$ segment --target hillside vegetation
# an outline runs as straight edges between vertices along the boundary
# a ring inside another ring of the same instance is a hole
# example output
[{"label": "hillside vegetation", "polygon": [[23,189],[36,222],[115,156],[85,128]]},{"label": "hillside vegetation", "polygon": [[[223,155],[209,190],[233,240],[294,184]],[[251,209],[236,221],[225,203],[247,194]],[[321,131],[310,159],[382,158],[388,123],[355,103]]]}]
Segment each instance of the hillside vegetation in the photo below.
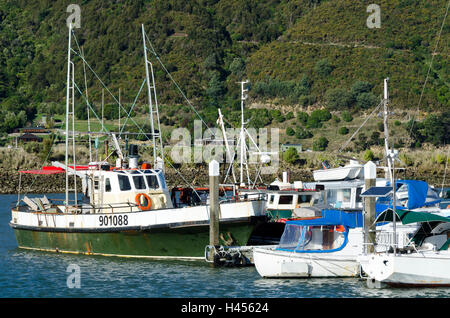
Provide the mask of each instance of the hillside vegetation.
[{"label": "hillside vegetation", "polygon": [[[246,109],[252,127],[280,126],[285,120],[293,125],[294,135],[289,131],[285,140],[293,142],[303,139],[312,146],[322,127],[332,127],[331,131],[322,133],[331,135],[340,129],[343,123],[323,121],[324,125],[303,122],[297,117],[299,112],[311,113],[314,109],[325,108],[340,119],[345,111],[356,117],[367,115],[381,100],[383,79],[389,76],[392,106],[398,115],[419,109],[422,115],[413,130],[407,128],[407,116],[400,117],[404,135],[409,133],[407,145],[419,145],[427,140],[431,128],[426,123],[427,114],[435,112],[443,127],[435,144],[440,145],[450,143],[450,125],[446,112],[450,107],[449,70],[449,23],[444,25],[426,85],[425,81],[445,12],[447,0],[377,0],[381,8],[381,29],[369,29],[366,24],[368,1],[282,0],[252,1],[224,0],[169,1],[165,0],[146,1],[142,0],[113,1],[85,0],[78,2],[81,9],[81,28],[75,30],[78,45],[83,48],[86,59],[115,95],[121,89],[122,99],[129,108],[144,78],[141,24],[145,25],[146,31],[161,61],[208,124],[213,125],[217,118],[217,108],[221,107],[228,122],[237,126],[240,119],[240,89],[238,81],[249,78],[252,109]],[[11,132],[14,128],[30,123],[39,115],[63,114],[64,109],[67,43],[67,1],[56,0],[20,1],[5,0],[0,3],[0,117],[2,132]],[[192,128],[195,116],[154,55],[150,54],[154,65],[163,124],[173,127],[180,126]],[[88,73],[89,98],[98,108],[101,98],[101,87],[93,75]],[[141,94],[136,112],[145,111],[146,94]],[[77,67],[76,74],[80,87],[84,87],[82,67]],[[84,106],[79,99],[77,117],[83,119]],[[357,127],[345,127],[350,135]],[[106,105],[114,101],[106,95]]]}]

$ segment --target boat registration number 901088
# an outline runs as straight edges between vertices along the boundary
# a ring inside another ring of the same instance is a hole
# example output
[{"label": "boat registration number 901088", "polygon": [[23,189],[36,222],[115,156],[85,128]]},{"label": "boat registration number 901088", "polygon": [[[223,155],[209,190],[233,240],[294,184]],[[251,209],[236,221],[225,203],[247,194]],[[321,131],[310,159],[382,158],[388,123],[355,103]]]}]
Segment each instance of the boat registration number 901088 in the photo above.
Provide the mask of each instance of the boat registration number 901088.
[{"label": "boat registration number 901088", "polygon": [[117,226],[128,225],[128,215],[106,215],[102,216],[103,215],[99,216],[99,222],[100,226]]}]

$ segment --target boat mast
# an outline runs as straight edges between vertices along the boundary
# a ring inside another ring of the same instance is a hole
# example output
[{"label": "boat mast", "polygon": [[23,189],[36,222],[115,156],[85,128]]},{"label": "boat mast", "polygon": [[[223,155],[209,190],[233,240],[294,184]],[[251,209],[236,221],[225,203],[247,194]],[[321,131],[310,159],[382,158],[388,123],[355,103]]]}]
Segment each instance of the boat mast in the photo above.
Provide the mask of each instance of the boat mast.
[{"label": "boat mast", "polygon": [[[162,164],[164,164],[164,158],[162,141],[159,116],[157,98],[156,91],[155,82],[152,64],[148,59],[147,54],[146,37],[144,27],[142,23],[142,31],[144,51],[146,78],[148,94],[151,130],[153,149],[153,153],[154,167],[156,168],[159,162],[157,155],[157,148],[159,148],[160,155],[162,160]],[[158,132],[155,133],[154,115],[156,115]],[[155,107],[153,107],[152,94],[152,89],[154,95],[155,103]],[[152,81],[150,81],[150,72],[151,70],[151,77]],[[159,141],[155,141],[158,137]],[[150,71],[149,69],[150,64]]]},{"label": "boat mast", "polygon": [[392,175],[391,162],[388,157],[389,157],[389,145],[388,138],[389,140],[388,123],[388,111],[387,107],[389,102],[388,85],[389,78],[385,78],[384,81],[384,98],[383,102],[384,106],[384,126],[385,152],[385,156],[388,168],[388,172],[384,174],[386,179],[387,179],[389,175],[389,180],[392,180],[393,176]]},{"label": "boat mast", "polygon": [[[69,197],[69,193],[71,190],[74,194],[75,207],[77,204],[77,192],[76,177],[74,174],[74,188],[72,189],[69,188],[69,144],[70,138],[72,141],[72,147],[73,169],[76,170],[75,145],[75,135],[74,112],[74,64],[71,60],[71,45],[72,24],[69,25],[68,54],[67,75],[66,100],[66,104],[65,133],[66,137],[65,148],[66,183],[65,196],[65,209],[68,213]],[[69,127],[70,123],[72,125],[71,138],[69,132]]]},{"label": "boat mast", "polygon": [[220,124],[224,140],[226,149],[226,151],[230,164],[227,173],[225,177],[224,182],[225,183],[228,176],[229,171],[231,170],[232,175],[234,183],[235,185],[236,183],[236,179],[233,167],[233,157],[229,146],[227,137],[224,125],[223,116],[221,112],[220,108],[218,109],[219,117],[219,124]]},{"label": "boat mast", "polygon": [[92,162],[92,140],[91,136],[90,115],[89,104],[88,91],[86,73],[86,69],[85,64],[86,66],[85,60],[83,47],[81,47],[81,53],[82,53],[84,77],[85,86],[85,90],[87,105],[87,118],[88,132],[89,152],[89,162]]},{"label": "boat mast", "polygon": [[241,119],[240,142],[240,183],[242,187],[245,183],[243,179],[243,172],[244,172],[243,168],[244,164],[245,164],[247,171],[248,182],[250,185],[250,182],[248,174],[248,166],[246,156],[245,130],[244,113],[244,100],[246,100],[248,96],[247,94],[248,90],[249,89],[244,89],[245,84],[247,84],[248,80],[240,82],[241,86]]}]

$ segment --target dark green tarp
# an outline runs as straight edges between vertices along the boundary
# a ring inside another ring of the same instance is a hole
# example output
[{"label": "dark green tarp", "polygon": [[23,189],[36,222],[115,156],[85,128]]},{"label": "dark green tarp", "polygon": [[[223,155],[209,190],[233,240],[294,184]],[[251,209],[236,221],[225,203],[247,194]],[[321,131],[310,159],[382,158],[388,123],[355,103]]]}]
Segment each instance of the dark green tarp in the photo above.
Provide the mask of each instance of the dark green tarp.
[{"label": "dark green tarp", "polygon": [[[435,221],[442,222],[450,222],[450,218],[427,212],[418,212],[406,210],[396,210],[396,221],[400,221],[404,224],[418,223],[425,222],[431,222]],[[383,212],[377,217],[376,222],[384,222],[393,221],[393,209],[388,209]]]}]

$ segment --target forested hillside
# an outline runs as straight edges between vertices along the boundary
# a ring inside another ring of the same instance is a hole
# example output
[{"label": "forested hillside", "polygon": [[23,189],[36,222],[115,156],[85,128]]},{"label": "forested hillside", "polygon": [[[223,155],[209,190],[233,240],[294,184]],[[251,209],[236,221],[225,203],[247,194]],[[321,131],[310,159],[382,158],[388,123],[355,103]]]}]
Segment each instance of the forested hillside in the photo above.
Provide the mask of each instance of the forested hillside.
[{"label": "forested hillside", "polygon": [[[298,108],[309,106],[317,108],[324,106],[332,111],[354,111],[368,109],[378,104],[384,77],[390,77],[391,99],[397,109],[416,111],[446,9],[447,0],[375,0],[381,8],[381,28],[367,28],[366,21],[369,15],[366,9],[373,1],[331,0],[277,0],[253,1],[231,0],[153,0],[104,1],[98,0],[71,1],[51,0],[21,1],[3,0],[0,5],[0,121],[5,123],[1,129],[5,132],[32,120],[39,113],[53,114],[60,112],[64,102],[68,30],[66,24],[68,5],[73,2],[81,7],[81,28],[75,31],[78,43],[83,49],[87,60],[115,94],[121,89],[123,100],[133,101],[144,76],[141,24],[145,25],[148,36],[161,60],[188,97],[208,122],[213,123],[217,117],[217,107],[221,106],[231,122],[238,121],[239,93],[238,80],[247,79],[251,81],[250,94],[252,103],[286,105]],[[450,107],[449,70],[449,22],[444,25],[421,101],[420,109],[425,112],[445,111]],[[155,64],[159,102],[169,108],[185,102],[152,55]],[[101,97],[101,89],[93,75],[88,75],[90,99],[98,102]],[[269,123],[274,115],[265,122],[255,122],[261,119],[261,113],[252,112],[252,121],[261,126]],[[81,81],[82,69],[78,67],[77,74]],[[362,89],[355,95],[354,87]]]}]

